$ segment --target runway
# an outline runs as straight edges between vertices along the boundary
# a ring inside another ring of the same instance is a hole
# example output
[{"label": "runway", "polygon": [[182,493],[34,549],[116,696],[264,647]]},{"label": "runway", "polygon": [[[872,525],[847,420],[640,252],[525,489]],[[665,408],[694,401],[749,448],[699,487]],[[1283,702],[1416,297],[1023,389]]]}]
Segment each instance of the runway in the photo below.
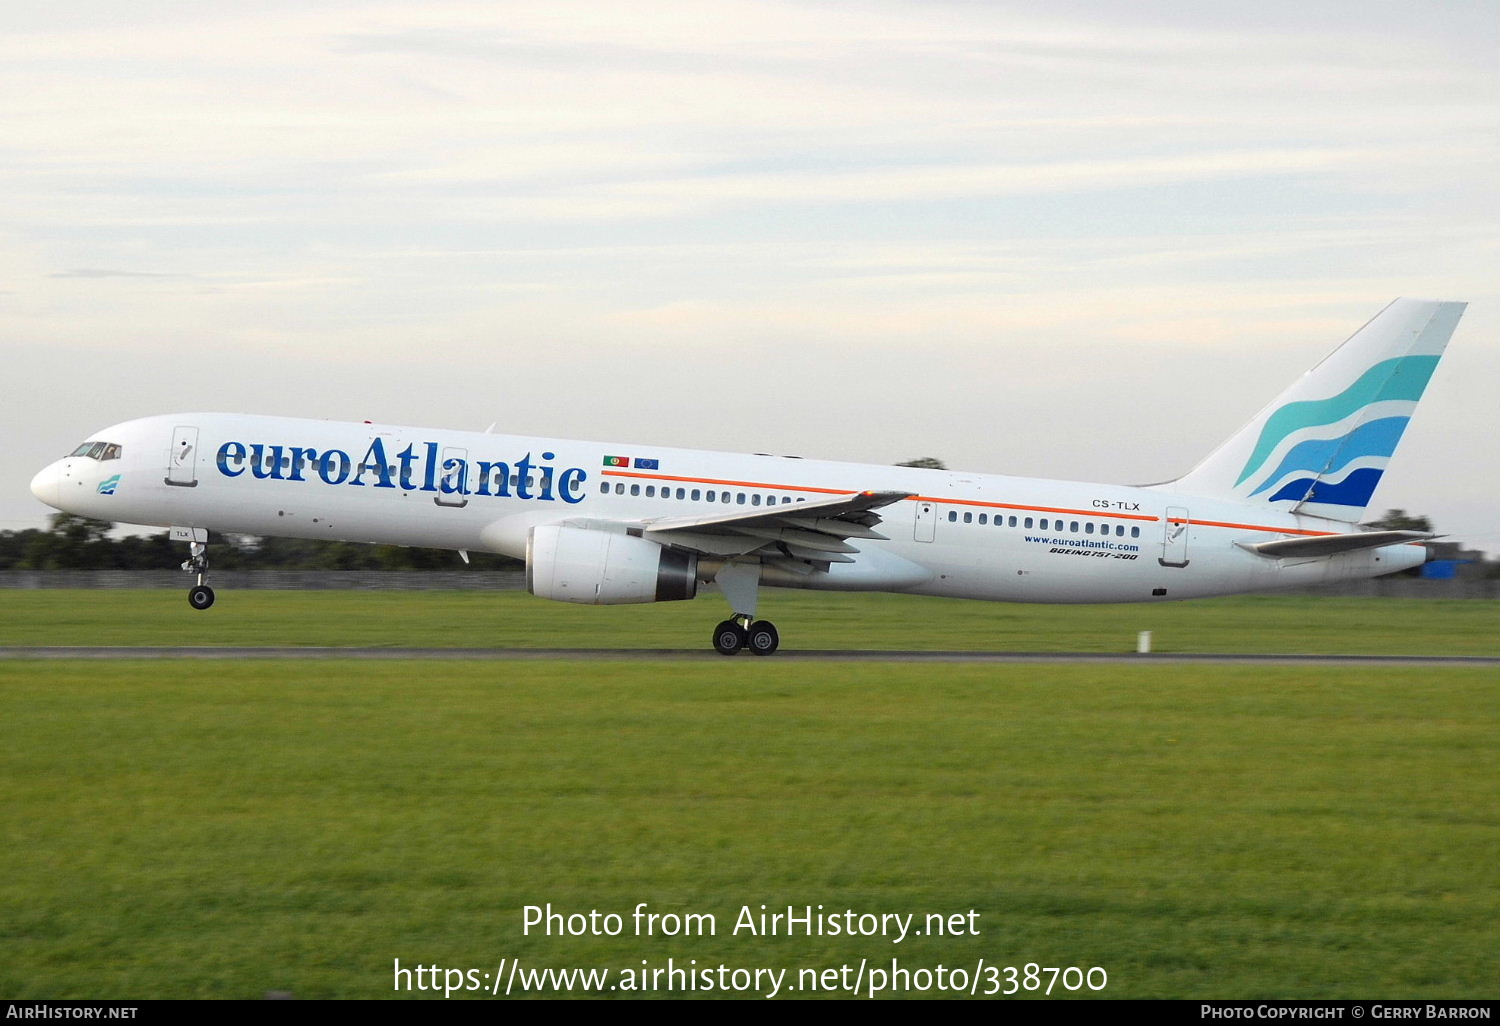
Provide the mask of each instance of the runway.
[{"label": "runway", "polygon": [[[334,647],[248,647],[0,646],[0,660],[409,660],[440,661],[627,661],[722,662],[727,658],[707,649],[554,649]],[[773,665],[779,662],[830,662],[969,664],[1027,664],[1094,663],[1110,665],[1173,664],[1363,666],[1500,667],[1500,657],[1364,655],[1129,653],[835,650],[783,650],[763,659],[743,653],[734,658]]]}]

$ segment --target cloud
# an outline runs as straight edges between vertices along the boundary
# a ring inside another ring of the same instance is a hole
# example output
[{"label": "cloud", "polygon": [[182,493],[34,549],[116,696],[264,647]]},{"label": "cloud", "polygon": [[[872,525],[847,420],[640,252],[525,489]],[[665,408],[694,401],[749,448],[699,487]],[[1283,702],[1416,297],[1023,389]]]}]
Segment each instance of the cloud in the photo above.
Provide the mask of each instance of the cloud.
[{"label": "cloud", "polygon": [[159,279],[168,279],[181,278],[187,276],[161,273],[89,268],[77,268],[62,272],[54,273],[48,276],[53,278],[70,279],[136,278]]},{"label": "cloud", "polygon": [[[1256,4],[1253,8],[1167,4],[790,3],[686,0],[640,4],[233,0],[210,4],[76,2],[21,10],[0,37],[0,89],[8,99],[0,158],[2,327],[36,369],[50,346],[76,347],[102,375],[137,374],[116,401],[169,410],[179,403],[180,379],[136,370],[191,348],[211,365],[195,380],[207,404],[316,414],[339,403],[395,408],[425,423],[489,423],[498,408],[566,432],[614,436],[626,428],[673,440],[681,419],[614,387],[622,368],[642,367],[681,397],[715,393],[704,441],[786,432],[782,447],[894,459],[907,448],[839,426],[841,396],[943,393],[943,408],[921,427],[950,462],[1002,469],[980,430],[997,394],[1036,424],[1058,404],[1134,401],[1197,424],[1230,401],[1163,391],[1146,367],[1193,368],[1263,400],[1256,374],[1281,351],[1338,339],[1399,293],[1477,299],[1462,333],[1493,330],[1500,152],[1495,123],[1496,24],[1483,5]],[[1452,398],[1471,423],[1439,420],[1423,466],[1500,432],[1490,399]],[[1053,389],[1043,354],[1085,352],[1115,368],[1104,384]],[[68,440],[97,403],[81,396],[74,411],[14,405],[13,436],[46,419]],[[565,376],[577,405],[538,400],[515,384]],[[1067,407],[1086,454],[1110,428],[1086,408]],[[1176,439],[1142,441],[1164,463],[1140,476],[1174,468]],[[293,355],[309,384],[304,393],[278,386]],[[797,397],[766,419],[766,382]],[[1460,382],[1494,380],[1493,366],[1477,360]],[[1070,448],[1065,426],[1040,447]]]}]

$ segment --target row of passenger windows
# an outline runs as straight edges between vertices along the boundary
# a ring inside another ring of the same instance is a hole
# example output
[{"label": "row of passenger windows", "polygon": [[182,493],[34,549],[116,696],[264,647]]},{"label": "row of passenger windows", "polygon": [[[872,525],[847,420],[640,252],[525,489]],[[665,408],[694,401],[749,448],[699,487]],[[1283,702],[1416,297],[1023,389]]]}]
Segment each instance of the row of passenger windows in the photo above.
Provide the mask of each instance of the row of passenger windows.
[{"label": "row of passenger windows", "polygon": [[[1007,516],[995,514],[992,521],[994,526],[1022,527],[1028,529],[1107,536],[1126,537],[1127,533],[1125,525],[1088,522],[1066,521],[1059,519]],[[963,524],[977,523],[983,525],[991,522],[989,515],[985,513],[964,512],[961,516]],[[1140,526],[1130,526],[1128,536],[1132,538],[1140,538]],[[951,509],[947,516],[948,522],[958,522],[961,514]]]},{"label": "row of passenger windows", "polygon": [[[696,502],[701,501],[756,506],[770,506],[805,501],[804,497],[780,496],[767,494],[709,490],[677,487],[632,484],[628,486],[628,495]],[[623,483],[601,482],[600,494],[627,495],[627,486]]]},{"label": "row of passenger windows", "polygon": [[[629,495],[697,502],[701,501],[756,506],[768,506],[806,501],[801,497],[796,497],[678,487],[632,484],[605,481],[600,484],[600,494]],[[1056,519],[994,515],[992,521],[989,514],[950,510],[946,518],[951,522],[975,523],[1043,530],[1105,536],[1127,537],[1126,526],[1091,522],[1067,521]],[[1131,526],[1127,535],[1132,538],[1140,538],[1140,527]]]}]

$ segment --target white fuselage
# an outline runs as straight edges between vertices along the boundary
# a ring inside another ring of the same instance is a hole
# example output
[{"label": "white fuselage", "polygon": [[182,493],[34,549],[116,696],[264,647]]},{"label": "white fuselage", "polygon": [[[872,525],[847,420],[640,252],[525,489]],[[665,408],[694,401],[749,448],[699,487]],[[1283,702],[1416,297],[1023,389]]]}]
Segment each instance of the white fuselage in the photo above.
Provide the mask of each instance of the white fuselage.
[{"label": "white fuselage", "polygon": [[863,557],[796,580],[768,574],[761,583],[840,590],[882,590],[1001,601],[1064,603],[1128,602],[1199,597],[1372,577],[1422,563],[1421,546],[1394,545],[1316,558],[1267,559],[1236,544],[1348,533],[1351,525],[1175,492],[1171,486],[1132,487],[535,437],[216,413],[190,413],[131,420],[93,436],[120,448],[115,458],[68,457],[43,470],[32,484],[37,497],[59,509],[115,522],[263,535],[498,552],[524,560],[529,534],[537,525],[594,521],[630,524],[783,505],[873,490],[906,492],[910,497],[880,509],[882,540],[854,540]]}]

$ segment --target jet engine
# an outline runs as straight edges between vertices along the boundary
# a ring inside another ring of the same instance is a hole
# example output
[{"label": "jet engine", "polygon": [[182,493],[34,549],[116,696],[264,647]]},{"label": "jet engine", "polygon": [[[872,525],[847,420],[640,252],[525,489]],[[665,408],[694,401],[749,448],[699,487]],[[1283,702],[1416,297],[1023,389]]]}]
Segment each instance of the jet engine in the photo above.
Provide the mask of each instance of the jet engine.
[{"label": "jet engine", "polygon": [[528,538],[526,565],[526,590],[541,598],[585,604],[620,604],[693,599],[697,588],[697,555],[668,548],[627,533],[554,525],[533,527]]}]

